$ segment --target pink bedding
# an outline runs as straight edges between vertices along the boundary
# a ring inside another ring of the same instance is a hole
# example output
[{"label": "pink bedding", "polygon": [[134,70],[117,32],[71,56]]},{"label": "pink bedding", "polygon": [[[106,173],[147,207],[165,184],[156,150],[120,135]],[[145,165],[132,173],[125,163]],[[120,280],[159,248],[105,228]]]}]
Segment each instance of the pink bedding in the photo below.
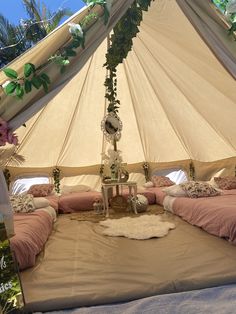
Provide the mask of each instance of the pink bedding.
[{"label": "pink bedding", "polygon": [[152,187],[148,188],[148,191],[152,193],[154,193],[155,197],[155,201],[156,203],[157,204],[163,205],[163,202],[166,195],[162,190],[164,187]]},{"label": "pink bedding", "polygon": [[15,235],[10,240],[11,247],[15,254],[20,270],[25,269],[34,265],[36,260],[36,256],[41,252],[52,230],[53,224],[53,218],[46,212],[39,209],[31,213],[22,213],[14,214],[14,221]]},{"label": "pink bedding", "polygon": [[71,213],[82,210],[88,210],[93,209],[93,204],[96,198],[97,198],[101,199],[102,197],[100,192],[92,191],[88,191],[90,192],[82,192],[72,193],[64,195],[61,195],[59,198],[58,205],[58,209],[59,213]]},{"label": "pink bedding", "polygon": [[194,199],[185,197],[178,197],[174,200],[173,205],[173,212],[184,219],[186,221],[191,224],[202,228],[209,233],[226,239],[236,245],[236,190],[232,190],[230,191],[225,191],[223,195],[212,197],[207,197]]}]

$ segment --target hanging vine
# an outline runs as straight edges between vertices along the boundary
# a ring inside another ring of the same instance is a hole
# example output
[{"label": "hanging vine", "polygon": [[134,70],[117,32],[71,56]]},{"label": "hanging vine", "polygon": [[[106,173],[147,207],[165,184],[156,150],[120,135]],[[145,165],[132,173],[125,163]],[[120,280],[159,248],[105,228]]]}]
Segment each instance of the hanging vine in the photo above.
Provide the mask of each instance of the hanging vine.
[{"label": "hanging vine", "polygon": [[61,171],[60,169],[56,167],[57,168],[54,168],[52,173],[53,175],[54,183],[55,191],[58,193],[60,193],[60,175]]},{"label": "hanging vine", "polygon": [[147,11],[150,5],[152,0],[135,0],[131,6],[124,15],[119,21],[113,29],[113,33],[110,40],[111,44],[107,52],[106,57],[106,61],[104,65],[106,67],[108,74],[105,80],[104,84],[106,88],[106,92],[105,97],[108,101],[109,105],[108,106],[107,111],[110,112],[118,113],[120,102],[117,98],[117,69],[118,64],[122,63],[126,57],[128,53],[132,48],[133,43],[132,41],[139,31],[138,27],[142,21],[143,15],[143,11]]}]

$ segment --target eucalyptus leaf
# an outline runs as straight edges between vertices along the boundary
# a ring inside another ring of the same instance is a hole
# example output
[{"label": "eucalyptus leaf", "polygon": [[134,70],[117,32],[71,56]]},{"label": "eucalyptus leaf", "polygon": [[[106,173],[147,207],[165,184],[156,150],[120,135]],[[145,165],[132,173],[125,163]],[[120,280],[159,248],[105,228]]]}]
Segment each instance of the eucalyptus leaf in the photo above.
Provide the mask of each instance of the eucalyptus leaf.
[{"label": "eucalyptus leaf", "polygon": [[7,69],[3,69],[3,71],[7,77],[11,78],[12,79],[17,79],[18,75],[16,71],[10,68],[5,68]]}]

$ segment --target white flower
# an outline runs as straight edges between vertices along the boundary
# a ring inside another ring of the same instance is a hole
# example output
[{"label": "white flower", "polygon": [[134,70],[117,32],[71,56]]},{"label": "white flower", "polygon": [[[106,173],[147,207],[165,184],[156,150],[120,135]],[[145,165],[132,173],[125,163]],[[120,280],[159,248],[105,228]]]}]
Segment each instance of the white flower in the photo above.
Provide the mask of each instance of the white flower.
[{"label": "white flower", "polygon": [[12,81],[9,80],[5,81],[2,85],[2,86],[4,89],[8,86],[7,85]]},{"label": "white flower", "polygon": [[115,151],[112,149],[108,149],[108,153],[107,154],[103,153],[102,155],[102,159],[104,162],[104,163],[109,165],[109,167],[114,166],[120,166],[122,162],[121,151],[119,150]]},{"label": "white flower", "polygon": [[81,37],[83,37],[83,32],[82,27],[78,24],[72,23],[68,23],[69,27],[69,32],[74,35]]}]

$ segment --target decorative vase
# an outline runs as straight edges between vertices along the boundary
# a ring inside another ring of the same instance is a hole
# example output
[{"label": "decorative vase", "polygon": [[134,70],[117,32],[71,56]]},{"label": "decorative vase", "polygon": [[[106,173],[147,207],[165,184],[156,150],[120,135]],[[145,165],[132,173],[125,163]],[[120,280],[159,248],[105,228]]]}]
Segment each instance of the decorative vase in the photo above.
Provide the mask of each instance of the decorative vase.
[{"label": "decorative vase", "polygon": [[127,171],[124,169],[120,169],[119,174],[119,182],[127,182],[129,178],[129,174],[128,171]]},{"label": "decorative vase", "polygon": [[111,174],[111,179],[114,180],[118,180],[118,171],[119,173],[117,166],[113,164],[110,168]]}]

